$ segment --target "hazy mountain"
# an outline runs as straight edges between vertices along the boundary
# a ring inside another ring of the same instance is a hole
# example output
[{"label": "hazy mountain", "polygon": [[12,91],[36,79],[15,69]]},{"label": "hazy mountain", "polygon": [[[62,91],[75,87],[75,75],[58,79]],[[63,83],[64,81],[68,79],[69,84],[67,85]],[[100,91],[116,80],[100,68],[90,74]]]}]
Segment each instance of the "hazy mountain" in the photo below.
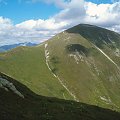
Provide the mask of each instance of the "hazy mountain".
[{"label": "hazy mountain", "polygon": [[[80,102],[91,105],[95,105],[100,107],[118,111],[120,112],[120,36],[119,34],[96,26],[84,24],[80,24],[61,33],[55,36],[49,40],[37,46],[31,47],[24,47],[26,46],[16,48],[5,53],[0,53],[0,71],[14,78],[19,82],[27,87],[36,94],[49,97],[54,97],[63,99],[68,100],[72,100]],[[116,120],[120,119],[118,116]],[[96,118],[102,120],[102,118]]]},{"label": "hazy mountain", "polygon": [[21,43],[9,45],[0,46],[0,52],[4,52],[10,50],[19,46],[36,46],[37,44],[36,43],[26,42],[25,43]]}]

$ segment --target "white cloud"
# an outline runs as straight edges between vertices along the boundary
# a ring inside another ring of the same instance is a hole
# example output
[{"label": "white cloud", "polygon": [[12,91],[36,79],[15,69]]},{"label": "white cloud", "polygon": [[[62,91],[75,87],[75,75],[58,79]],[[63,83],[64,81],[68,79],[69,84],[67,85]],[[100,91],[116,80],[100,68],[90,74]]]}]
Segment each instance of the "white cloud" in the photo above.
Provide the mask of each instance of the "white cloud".
[{"label": "white cloud", "polygon": [[86,2],[86,11],[87,15],[85,21],[86,22],[92,24],[98,25],[104,27],[112,29],[114,28],[115,31],[116,27],[114,26],[119,25],[120,25],[120,20],[119,22],[120,16],[120,2],[118,2],[111,4],[102,4],[98,5],[94,3],[88,2]]},{"label": "white cloud", "polygon": [[38,43],[42,41],[46,40],[62,30],[64,30],[64,27],[68,24],[64,22],[55,23],[55,20],[53,18],[46,20],[40,20],[42,19],[36,20],[31,20],[25,21],[19,24],[15,25],[13,25],[11,20],[6,18],[0,17],[0,46],[4,45],[5,44],[10,44],[24,42],[36,42]]},{"label": "white cloud", "polygon": [[11,28],[12,24],[11,20],[7,18],[0,17],[0,30],[3,29],[7,29]]},{"label": "white cloud", "polygon": [[[120,7],[120,2],[115,2],[111,4],[101,4],[97,5],[97,4],[91,2],[87,2],[83,0],[69,0],[65,2],[64,0],[54,0],[44,0],[45,3],[46,2],[50,4],[54,4],[53,3],[62,9],[59,13],[50,18],[46,20],[39,19],[37,20],[33,20],[23,21],[23,22],[16,25],[13,25],[12,21],[10,19],[6,18],[0,17],[0,45],[6,44],[10,44],[14,43],[30,41],[33,42],[40,42],[46,40],[54,35],[59,32],[70,27],[80,23],[85,23],[98,25],[115,31],[120,32]],[[38,2],[43,1],[43,0],[32,0],[32,2]]]},{"label": "white cloud", "polygon": [[50,30],[48,31],[54,30],[58,30],[65,26],[67,23],[60,21],[62,22],[56,23],[54,18],[51,18],[47,20],[40,20],[42,19],[34,20],[29,20],[16,25],[17,28],[29,29],[30,31],[30,29],[39,30]]}]

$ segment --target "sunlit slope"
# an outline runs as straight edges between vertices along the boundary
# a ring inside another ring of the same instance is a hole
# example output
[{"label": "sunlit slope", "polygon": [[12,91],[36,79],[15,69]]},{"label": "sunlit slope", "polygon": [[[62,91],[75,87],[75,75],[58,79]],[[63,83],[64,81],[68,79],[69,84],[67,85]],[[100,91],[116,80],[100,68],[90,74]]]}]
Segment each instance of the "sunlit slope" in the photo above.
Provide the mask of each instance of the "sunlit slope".
[{"label": "sunlit slope", "polygon": [[17,48],[5,53],[0,54],[0,71],[12,76],[17,79],[28,87],[36,93],[41,95],[50,96],[67,99],[73,99],[76,101],[84,102],[84,103],[96,105],[102,107],[113,109],[120,111],[120,52],[120,35],[116,33],[96,26],[86,25],[81,24],[70,29],[55,36],[41,45],[34,47],[28,48],[30,47],[21,47]]},{"label": "sunlit slope", "polygon": [[1,53],[0,56],[0,71],[5,73],[19,80],[19,82],[20,82],[25,85],[33,91],[38,94],[46,96],[50,96],[55,97],[67,99],[72,99],[71,95],[69,95],[69,94],[60,83],[53,75],[49,70],[46,64],[45,57],[44,46],[40,46],[36,47],[21,47],[17,48],[5,53]]},{"label": "sunlit slope", "polygon": [[[92,28],[92,33],[90,27],[95,27],[86,25],[80,25],[75,27],[76,31],[72,31],[73,28],[61,33],[57,35],[49,41],[46,45],[46,50],[49,51],[49,56],[48,61],[49,65],[53,72],[64,84],[74,96],[76,100],[91,104],[94,104],[99,106],[106,107],[113,109],[120,109],[120,77],[120,66],[119,61],[120,63],[120,57],[113,54],[115,50],[120,48],[116,45],[118,45],[120,41],[120,35],[116,33],[103,29],[98,27]],[[104,41],[105,35],[109,33],[109,34],[113,36],[114,34],[114,39],[110,39],[114,41],[114,45],[113,43],[106,44],[106,41]],[[82,35],[79,31],[81,31],[80,27],[88,32],[92,36],[90,37],[86,37]],[[100,36],[96,36],[97,32],[96,29],[100,29],[98,32],[104,33],[104,37]],[[95,43],[97,42],[97,38],[101,37],[101,41],[99,40],[99,43]],[[109,46],[111,45],[112,47]]]}]

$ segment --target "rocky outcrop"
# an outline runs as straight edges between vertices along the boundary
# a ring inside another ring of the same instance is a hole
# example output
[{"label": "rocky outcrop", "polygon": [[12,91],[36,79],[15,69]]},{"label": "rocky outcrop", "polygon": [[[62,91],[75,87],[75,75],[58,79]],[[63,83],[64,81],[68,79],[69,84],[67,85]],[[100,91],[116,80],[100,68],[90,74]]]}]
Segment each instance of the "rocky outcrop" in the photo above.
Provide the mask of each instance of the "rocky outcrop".
[{"label": "rocky outcrop", "polygon": [[13,84],[14,83],[12,83],[5,79],[1,77],[0,78],[0,88],[2,88],[7,91],[11,91],[23,98],[24,98],[24,94],[23,96],[16,88]]}]

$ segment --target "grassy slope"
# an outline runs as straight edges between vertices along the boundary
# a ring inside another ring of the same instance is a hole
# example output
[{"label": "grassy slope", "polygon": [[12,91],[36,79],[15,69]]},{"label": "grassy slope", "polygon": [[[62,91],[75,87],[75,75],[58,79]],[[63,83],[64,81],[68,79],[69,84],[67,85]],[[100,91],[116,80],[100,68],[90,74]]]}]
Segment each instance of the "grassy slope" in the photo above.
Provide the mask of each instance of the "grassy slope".
[{"label": "grassy slope", "polygon": [[24,84],[33,91],[38,94],[46,96],[50,96],[54,97],[63,98],[63,92],[67,99],[72,99],[72,98],[69,94],[63,87],[59,82],[52,74],[47,67],[47,66],[45,62],[44,47],[42,46],[39,47],[20,47],[12,50],[6,53],[2,53],[0,56],[0,58],[3,60],[0,60],[0,71],[1,71],[17,79],[23,84]]},{"label": "grassy slope", "polygon": [[[71,92],[82,102],[112,109],[115,109],[119,111],[120,103],[119,98],[120,100],[120,75],[118,70],[114,64],[109,60],[99,51],[94,47],[91,43],[98,45],[98,43],[93,42],[94,35],[95,35],[95,41],[98,36],[95,34],[87,37],[86,38],[80,35],[81,33],[73,31],[67,31],[57,35],[50,40],[46,42],[48,45],[46,49],[49,51],[49,65],[51,69],[60,79],[69,90]],[[45,61],[44,44],[37,47],[28,48],[30,47],[20,47],[16,49],[9,51],[10,52],[0,54],[0,71],[4,72],[19,80],[20,82],[24,84],[29,88],[36,93],[40,95],[51,96],[61,98],[74,99],[70,95],[61,85],[58,81],[51,73],[47,67]],[[72,44],[80,44],[89,50],[88,56],[83,56],[83,61],[79,60],[79,64],[76,63],[74,57],[70,57],[70,54],[73,54],[77,56],[76,53],[67,53],[66,46]],[[112,50],[111,51],[107,50],[108,45],[105,46],[102,41],[102,46],[100,46],[103,51],[107,53],[112,59],[117,57],[110,54]],[[117,58],[115,62],[119,65],[119,58]],[[104,34],[107,30],[100,29]],[[77,31],[81,30],[77,27]],[[90,31],[87,27],[86,31]],[[91,39],[87,40],[88,37]],[[91,31],[94,33],[96,31]],[[91,35],[93,33],[88,33]],[[104,42],[104,37],[102,39]]]},{"label": "grassy slope", "polygon": [[[48,41],[48,50],[50,53],[51,58],[50,59],[54,58],[55,57],[57,58],[59,62],[55,64],[51,59],[50,62],[49,63],[52,69],[56,69],[56,73],[67,86],[71,92],[73,92],[79,100],[86,103],[93,104],[104,107],[108,107],[108,108],[120,110],[120,101],[119,103],[120,95],[120,72],[116,66],[107,58],[99,51],[89,42],[91,40],[88,40],[84,38],[78,33],[72,32],[74,33],[70,32],[67,31],[57,35],[50,41]],[[89,49],[89,54],[86,58],[84,55],[84,62],[80,61],[77,65],[76,62],[74,58],[69,56],[69,55],[66,51],[65,47],[71,44],[80,44],[84,46]],[[101,49],[107,53],[109,53],[103,48]],[[103,30],[103,32],[108,32],[107,30]],[[119,63],[117,62],[120,61],[120,59],[116,57],[119,60],[115,63]],[[113,55],[109,57],[113,58]],[[107,100],[102,100],[105,98]],[[111,48],[111,51],[108,52],[111,52],[112,50]],[[76,30],[79,31],[79,29]],[[102,46],[105,44],[101,43],[103,44]]]},{"label": "grassy slope", "polygon": [[101,108],[94,106],[89,105],[72,101],[67,101],[60,99],[53,98],[40,96],[34,93],[29,89],[25,86],[9,77],[5,75],[1,74],[0,73],[0,78],[2,75],[2,78],[6,79],[11,82],[16,86],[17,90],[19,90],[25,97],[24,99],[9,91],[10,92],[5,91],[5,90],[0,88],[0,119],[3,120],[62,120],[60,119],[65,120],[120,120],[120,113],[106,109]]}]

